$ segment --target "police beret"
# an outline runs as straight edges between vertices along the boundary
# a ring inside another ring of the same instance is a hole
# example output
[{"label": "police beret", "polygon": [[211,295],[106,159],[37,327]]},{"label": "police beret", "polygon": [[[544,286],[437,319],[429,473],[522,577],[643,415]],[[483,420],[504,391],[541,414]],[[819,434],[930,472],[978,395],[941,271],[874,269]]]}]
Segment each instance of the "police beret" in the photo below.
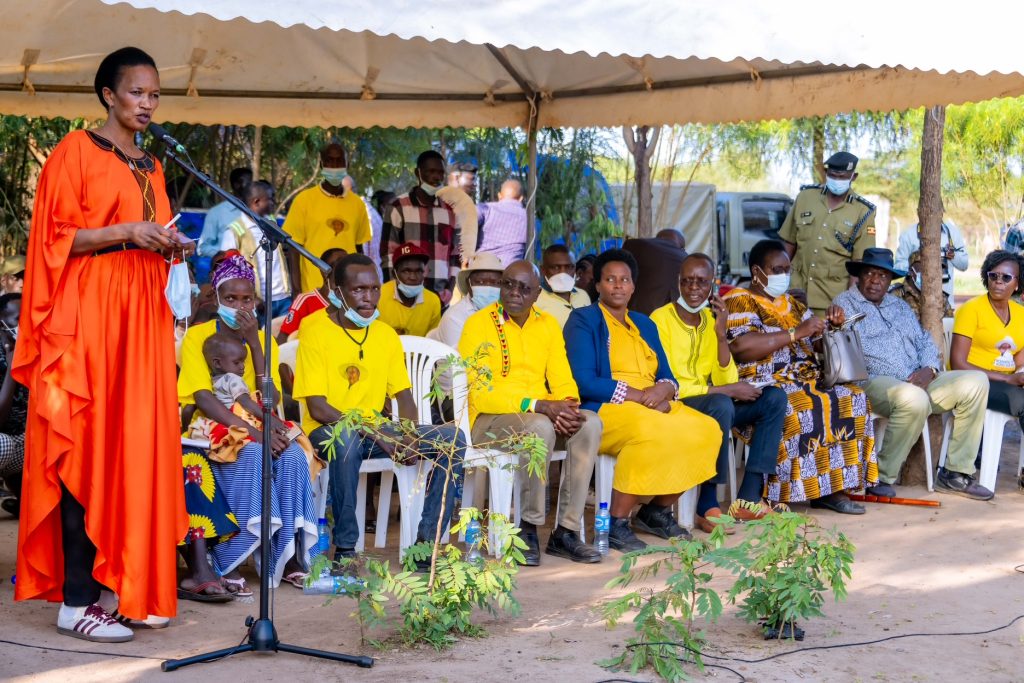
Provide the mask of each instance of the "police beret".
[{"label": "police beret", "polygon": [[825,162],[825,167],[840,171],[854,171],[859,160],[857,156],[845,151],[834,153]]}]

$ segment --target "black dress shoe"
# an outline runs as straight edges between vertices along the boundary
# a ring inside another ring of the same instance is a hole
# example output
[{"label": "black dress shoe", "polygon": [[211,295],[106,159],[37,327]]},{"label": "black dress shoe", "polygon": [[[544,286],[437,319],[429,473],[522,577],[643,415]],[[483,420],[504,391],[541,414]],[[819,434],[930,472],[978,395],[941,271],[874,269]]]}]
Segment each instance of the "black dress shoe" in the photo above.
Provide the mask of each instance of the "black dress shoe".
[{"label": "black dress shoe", "polygon": [[523,530],[521,534],[521,538],[527,545],[527,549],[522,552],[524,559],[523,565],[528,566],[539,566],[540,562],[540,552],[539,539],[535,529],[533,530]]},{"label": "black dress shoe", "polygon": [[880,482],[874,486],[866,488],[866,493],[870,495],[892,498],[896,496],[896,488],[891,484]]},{"label": "black dress shoe", "polygon": [[609,532],[609,543],[610,547],[623,552],[630,552],[647,548],[647,543],[637,537],[631,528],[629,518],[613,518]]},{"label": "black dress shoe", "polygon": [[865,514],[866,510],[863,506],[851,500],[843,494],[835,493],[827,496],[811,500],[809,506],[816,509],[827,509],[842,514],[859,515]]},{"label": "black dress shoe", "polygon": [[548,554],[581,563],[599,563],[602,558],[600,553],[595,546],[587,544],[580,540],[577,532],[561,527],[557,527],[550,536],[545,551]]}]

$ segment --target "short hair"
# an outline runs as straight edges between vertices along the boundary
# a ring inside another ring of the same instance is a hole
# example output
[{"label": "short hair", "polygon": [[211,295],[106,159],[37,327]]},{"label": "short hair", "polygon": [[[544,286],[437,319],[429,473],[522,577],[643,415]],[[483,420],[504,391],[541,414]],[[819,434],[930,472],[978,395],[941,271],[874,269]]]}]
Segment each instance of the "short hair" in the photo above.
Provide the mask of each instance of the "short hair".
[{"label": "short hair", "polygon": [[448,173],[478,173],[478,167],[474,164],[470,162],[455,162],[448,167]]},{"label": "short hair", "polygon": [[103,89],[108,87],[112,92],[116,90],[124,69],[142,65],[149,66],[156,70],[156,64],[152,57],[141,49],[133,47],[125,47],[108,54],[101,62],[94,77],[94,89],[99,100],[104,109],[110,109],[103,97]]},{"label": "short hair", "polygon": [[756,266],[764,270],[764,263],[770,255],[780,252],[785,252],[785,247],[781,241],[776,240],[766,239],[756,243],[749,253],[748,260],[748,265],[751,269]]},{"label": "short hair", "polygon": [[9,304],[13,301],[19,301],[23,298],[21,293],[7,293],[0,296],[0,313],[5,312]]},{"label": "short hair", "polygon": [[334,274],[334,281],[336,286],[343,286],[346,281],[348,268],[354,266],[366,266],[375,267],[374,263],[369,257],[359,253],[347,254],[335,267]]},{"label": "short hair", "polygon": [[603,269],[607,264],[615,262],[625,263],[629,269],[634,283],[639,276],[639,267],[636,259],[632,253],[620,248],[613,248],[605,251],[597,256],[593,266],[595,280],[600,281]]},{"label": "short hair", "polygon": [[596,255],[592,254],[587,254],[579,258],[576,263],[577,270],[581,267],[581,264],[586,264],[592,267],[596,259]]},{"label": "short hair", "polygon": [[683,262],[683,264],[692,259],[705,260],[711,269],[713,276],[716,272],[716,265],[711,256],[701,252],[695,252],[687,255]]},{"label": "short hair", "polygon": [[262,180],[256,180],[249,184],[246,188],[243,194],[243,199],[247,204],[253,200],[259,192],[269,197],[274,194],[274,188],[268,181]]},{"label": "short hair", "polygon": [[1012,252],[1006,250],[998,249],[986,255],[980,270],[981,281],[987,292],[988,284],[987,274],[993,269],[1004,262],[1014,262],[1018,268],[1017,286],[1014,293],[1018,295],[1024,293],[1024,283],[1022,283],[1022,275],[1024,275],[1024,259]]},{"label": "short hair", "polygon": [[334,247],[332,247],[323,252],[320,256],[320,259],[327,262],[339,255],[347,255],[348,253],[345,249]]},{"label": "short hair", "polygon": [[206,339],[203,344],[202,350],[204,358],[208,361],[215,356],[222,356],[233,348],[238,352],[245,353],[244,345],[241,339],[234,335],[223,332],[217,332]]},{"label": "short hair", "polygon": [[246,167],[239,167],[232,170],[229,175],[229,183],[233,185],[247,174],[250,178],[254,176],[253,169]]},{"label": "short hair", "polygon": [[563,253],[568,255],[572,254],[566,245],[562,244],[552,244],[545,248],[543,252],[542,257],[546,257],[550,254]]},{"label": "short hair", "polygon": [[444,167],[444,159],[441,154],[434,150],[428,150],[423,152],[417,157],[416,168],[422,168],[427,160],[434,159],[438,160]]}]

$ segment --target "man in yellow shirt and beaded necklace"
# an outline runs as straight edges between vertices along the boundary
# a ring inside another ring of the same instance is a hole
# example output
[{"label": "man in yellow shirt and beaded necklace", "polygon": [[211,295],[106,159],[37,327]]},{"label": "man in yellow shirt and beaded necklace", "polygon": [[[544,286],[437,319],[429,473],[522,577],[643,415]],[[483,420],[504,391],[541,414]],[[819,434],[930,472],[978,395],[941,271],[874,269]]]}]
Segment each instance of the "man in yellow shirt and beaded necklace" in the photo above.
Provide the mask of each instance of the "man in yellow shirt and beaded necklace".
[{"label": "man in yellow shirt and beaded necklace", "polygon": [[[492,369],[492,381],[482,381],[471,368],[469,374],[469,406],[473,440],[476,446],[517,433],[533,433],[545,441],[549,463],[552,451],[561,445],[568,451],[559,494],[559,517],[546,548],[546,553],[583,563],[601,562],[599,550],[579,539],[580,524],[602,432],[601,420],[596,413],[579,409],[579,394],[567,360],[561,326],[554,317],[534,307],[541,290],[538,271],[528,261],[515,261],[502,273],[499,301],[478,311],[467,320],[458,347],[463,359],[482,353],[478,366]],[[521,497],[522,537],[528,546],[524,554],[528,567],[541,563],[537,527],[545,522],[545,483],[535,476],[524,478]]]}]

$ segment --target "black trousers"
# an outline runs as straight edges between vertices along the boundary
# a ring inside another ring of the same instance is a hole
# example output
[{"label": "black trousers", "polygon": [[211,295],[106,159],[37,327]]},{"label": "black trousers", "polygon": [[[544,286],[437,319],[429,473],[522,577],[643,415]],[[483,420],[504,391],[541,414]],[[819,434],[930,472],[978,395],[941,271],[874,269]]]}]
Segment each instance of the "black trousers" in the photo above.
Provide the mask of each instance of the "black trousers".
[{"label": "black trousers", "polygon": [[102,585],[92,575],[97,550],[86,533],[84,508],[62,483],[61,487],[62,491],[60,506],[64,568],[64,582],[63,586],[64,602],[69,607],[81,607],[91,605],[99,600]]},{"label": "black trousers", "polygon": [[1016,417],[1024,431],[1024,388],[1011,385],[1005,382],[989,380],[989,386],[988,409]]}]

